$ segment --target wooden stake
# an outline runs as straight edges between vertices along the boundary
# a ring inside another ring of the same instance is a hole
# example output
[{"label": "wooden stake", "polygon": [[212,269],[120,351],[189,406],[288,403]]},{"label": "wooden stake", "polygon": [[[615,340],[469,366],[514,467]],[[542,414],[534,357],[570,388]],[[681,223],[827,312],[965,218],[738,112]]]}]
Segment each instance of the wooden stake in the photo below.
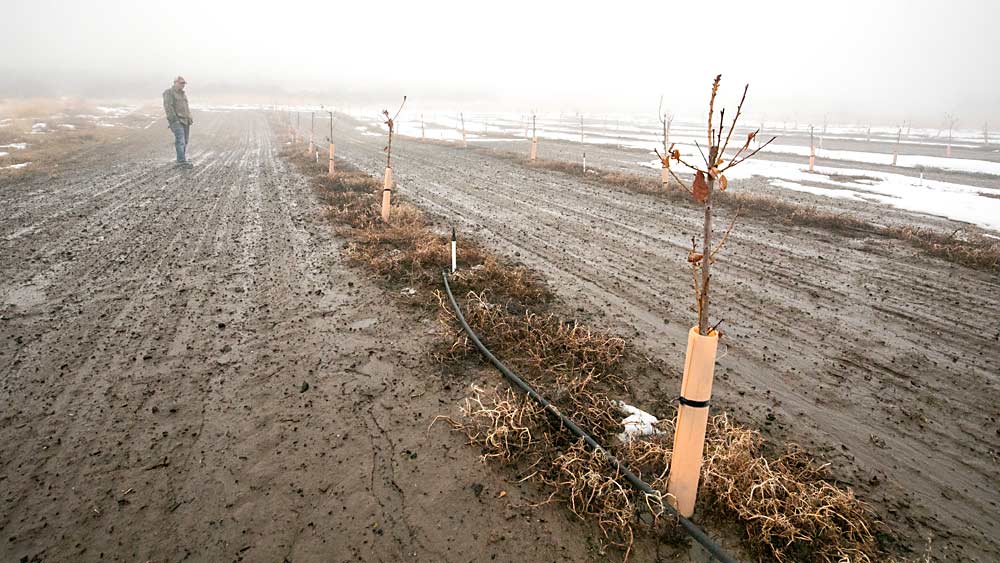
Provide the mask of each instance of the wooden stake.
[{"label": "wooden stake", "polygon": [[391,202],[392,184],[392,169],[388,166],[385,171],[382,198],[382,202],[381,217],[384,222],[388,223]]},{"label": "wooden stake", "polygon": [[587,171],[586,153],[584,151],[583,156],[583,172],[586,173]]},{"label": "wooden stake", "polygon": [[533,114],[532,119],[532,142],[530,154],[530,160],[535,162],[537,154],[537,144],[538,140],[536,130],[536,124],[535,117]]},{"label": "wooden stake", "polygon": [[[315,146],[314,142],[315,134],[315,112],[311,112],[311,122],[310,137],[308,149],[308,154],[313,154]],[[318,163],[318,151],[316,154],[317,161]]]},{"label": "wooden stake", "polygon": [[893,157],[891,166],[894,167],[897,165],[898,154],[899,152],[899,147],[901,139],[901,126],[897,133],[897,139],[896,143],[894,147]]},{"label": "wooden stake", "polygon": [[813,127],[810,125],[810,145],[809,168],[809,172],[814,172],[815,156],[814,133]]},{"label": "wooden stake", "polygon": [[667,486],[669,502],[685,517],[691,517],[694,512],[703,454],[712,388],[718,339],[718,334],[713,331],[709,336],[702,336],[697,326],[689,330],[687,348],[673,449]]},{"label": "wooden stake", "polygon": [[462,139],[463,147],[467,146],[466,132],[464,122],[464,113],[460,113],[461,122],[462,134]]},{"label": "wooden stake", "polygon": [[332,178],[335,174],[335,145],[331,142],[329,145],[329,153],[328,172],[328,176]]}]

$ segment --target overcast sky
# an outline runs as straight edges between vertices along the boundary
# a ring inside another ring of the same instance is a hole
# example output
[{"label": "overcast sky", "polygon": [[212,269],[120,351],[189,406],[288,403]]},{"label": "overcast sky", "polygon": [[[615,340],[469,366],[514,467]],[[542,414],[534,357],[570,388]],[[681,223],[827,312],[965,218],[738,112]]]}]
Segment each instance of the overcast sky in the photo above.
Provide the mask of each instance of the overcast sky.
[{"label": "overcast sky", "polygon": [[0,97],[45,93],[136,96],[148,89],[155,98],[178,72],[187,78],[192,99],[227,84],[242,91],[311,91],[331,95],[377,92],[376,104],[408,93],[415,103],[446,105],[450,98],[471,106],[518,111],[530,106],[552,111],[654,111],[661,92],[675,113],[686,115],[702,113],[712,76],[722,72],[724,102],[733,106],[744,82],[751,82],[750,111],[754,117],[807,121],[869,119],[888,124],[909,118],[934,126],[948,113],[957,115],[964,127],[979,127],[988,119],[1000,124],[1000,62],[1000,2],[989,0],[756,1],[556,2],[507,0],[496,2],[251,1],[22,1],[4,0],[0,25]]}]

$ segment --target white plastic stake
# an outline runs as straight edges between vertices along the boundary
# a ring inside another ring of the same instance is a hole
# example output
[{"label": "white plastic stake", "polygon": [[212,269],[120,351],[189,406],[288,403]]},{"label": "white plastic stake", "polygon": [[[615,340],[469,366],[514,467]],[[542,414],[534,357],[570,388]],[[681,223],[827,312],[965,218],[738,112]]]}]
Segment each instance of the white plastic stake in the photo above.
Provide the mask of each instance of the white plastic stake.
[{"label": "white plastic stake", "polygon": [[451,247],[451,272],[455,273],[457,269],[457,240],[455,228],[453,226],[452,230]]},{"label": "white plastic stake", "polygon": [[586,173],[587,169],[586,154],[587,153],[583,152],[583,172]]}]

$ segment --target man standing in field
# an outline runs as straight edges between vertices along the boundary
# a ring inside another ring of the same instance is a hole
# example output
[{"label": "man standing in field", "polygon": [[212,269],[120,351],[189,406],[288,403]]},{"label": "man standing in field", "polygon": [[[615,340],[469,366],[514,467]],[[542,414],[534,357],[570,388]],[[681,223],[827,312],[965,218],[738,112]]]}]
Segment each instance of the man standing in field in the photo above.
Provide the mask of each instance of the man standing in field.
[{"label": "man standing in field", "polygon": [[163,92],[163,102],[169,128],[173,133],[175,138],[176,162],[184,166],[193,166],[186,158],[186,150],[189,139],[190,127],[193,123],[187,98],[184,92],[186,81],[179,75],[175,80],[172,87]]}]

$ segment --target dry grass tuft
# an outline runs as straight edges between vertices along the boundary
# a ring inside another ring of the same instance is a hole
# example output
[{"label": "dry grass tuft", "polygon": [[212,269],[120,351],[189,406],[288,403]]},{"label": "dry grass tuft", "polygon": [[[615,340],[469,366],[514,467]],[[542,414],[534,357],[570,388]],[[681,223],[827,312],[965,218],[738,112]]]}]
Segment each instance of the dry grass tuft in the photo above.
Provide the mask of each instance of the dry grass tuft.
[{"label": "dry grass tuft", "polygon": [[[779,561],[837,562],[842,561],[865,562],[879,559],[874,532],[878,523],[871,511],[851,493],[831,483],[824,467],[816,464],[809,455],[794,447],[777,457],[764,454],[761,434],[738,425],[723,414],[712,417],[708,430],[705,461],[702,470],[700,512],[715,522],[740,524],[748,548],[759,557]],[[580,441],[566,441],[557,421],[521,393],[500,385],[487,393],[475,386],[462,406],[462,421],[447,420],[483,450],[483,461],[525,462],[530,470],[524,479],[535,479],[553,490],[548,500],[561,499],[576,516],[597,522],[609,544],[624,550],[626,560],[636,533],[641,529],[669,535],[660,500],[637,493],[599,454],[590,450]],[[623,444],[605,441],[620,460],[666,497],[673,421],[663,421],[660,426],[661,434]]]},{"label": "dry grass tuft", "polygon": [[499,385],[488,391],[472,385],[472,395],[466,398],[461,408],[463,421],[459,422],[447,417],[438,417],[447,421],[453,428],[466,434],[471,444],[482,446],[482,461],[496,460],[510,462],[524,459],[534,453],[534,465],[544,449],[539,447],[544,440],[540,429],[544,427],[545,412],[539,405],[522,394],[516,393],[507,387]]},{"label": "dry grass tuft", "polygon": [[710,426],[702,475],[703,503],[743,524],[748,543],[758,554],[778,561],[863,562],[878,558],[873,526],[877,524],[871,511],[848,490],[841,489],[830,482],[823,466],[817,466],[805,452],[794,448],[776,458],[769,458],[763,454],[763,439],[759,433],[737,425],[724,414],[713,417]]},{"label": "dry grass tuft", "polygon": [[[380,203],[381,183],[367,174],[338,160],[335,176],[327,177],[327,164],[322,158],[319,165],[298,146],[291,146],[282,151],[282,156],[300,170],[312,176],[312,184],[322,201],[328,205],[327,216],[339,226],[339,233],[350,240],[346,253],[351,260],[368,268],[394,287],[406,286],[429,293],[439,287],[442,270],[450,268],[450,238],[448,234],[434,232],[424,213],[397,195],[387,224],[380,219]],[[457,291],[475,290],[488,291],[499,298],[525,304],[541,304],[552,298],[550,292],[527,268],[505,262],[486,252],[474,241],[462,240],[459,249],[459,270],[453,277],[453,284]]]},{"label": "dry grass tuft", "polygon": [[[511,361],[529,380],[538,382],[548,388],[559,387],[571,393],[578,393],[596,387],[622,392],[626,391],[622,375],[622,360],[627,346],[622,338],[595,331],[574,321],[563,321],[552,315],[540,315],[530,311],[514,312],[507,307],[488,300],[485,293],[471,293],[467,296],[464,312],[465,318],[490,349]],[[455,333],[455,340],[452,349],[470,353],[477,353],[468,342],[464,332],[459,329]]]},{"label": "dry grass tuft", "polygon": [[943,233],[910,227],[889,227],[888,231],[898,238],[905,240],[931,255],[974,269],[1000,271],[1000,240],[988,238],[982,235],[968,234],[963,238],[958,238],[959,230],[947,235]]},{"label": "dry grass tuft", "polygon": [[[569,447],[549,462],[547,470],[539,474],[539,480],[553,489],[554,493],[564,500],[570,511],[582,519],[592,519],[597,522],[609,543],[625,551],[623,559],[627,560],[634,540],[636,528],[640,525],[637,515],[639,508],[636,504],[637,496],[627,481],[616,471],[611,470],[602,455],[587,448],[581,440]],[[656,515],[662,511],[657,507]]]}]

